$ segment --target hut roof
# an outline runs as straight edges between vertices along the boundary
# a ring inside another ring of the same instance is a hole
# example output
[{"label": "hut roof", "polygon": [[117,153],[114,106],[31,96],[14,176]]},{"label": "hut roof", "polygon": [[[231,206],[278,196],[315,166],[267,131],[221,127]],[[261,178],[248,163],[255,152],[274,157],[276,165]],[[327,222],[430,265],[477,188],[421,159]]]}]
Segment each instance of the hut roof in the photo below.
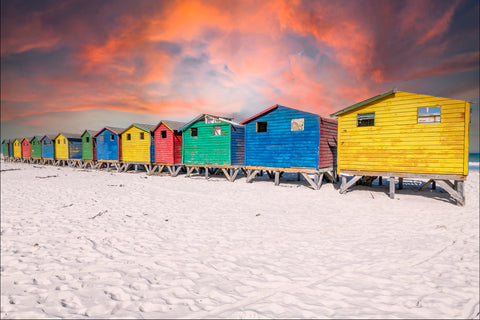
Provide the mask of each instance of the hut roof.
[{"label": "hut roof", "polygon": [[41,136],[34,136],[29,140],[30,142],[36,138],[39,142],[42,138]]},{"label": "hut roof", "polygon": [[239,123],[242,125],[252,121],[257,118],[274,110],[278,108],[283,108],[288,109],[295,110],[302,113],[311,115],[315,117],[321,117],[317,114],[316,114],[304,111],[297,109],[291,108],[276,104],[276,105],[273,106],[247,119]]},{"label": "hut roof", "polygon": [[134,126],[142,130],[147,131],[151,133],[156,129],[157,125],[143,124],[135,123],[131,125],[128,128],[124,129],[122,133],[126,131],[132,127]]},{"label": "hut roof", "polygon": [[337,116],[352,110],[356,109],[365,105],[372,102],[379,100],[397,92],[396,88],[393,89],[383,94],[378,95],[360,102],[345,108],[341,110],[334,113],[330,114],[331,117]]},{"label": "hut roof", "polygon": [[101,129],[94,134],[94,136],[96,136],[102,131],[105,129],[106,129],[118,135],[122,133],[122,132],[127,129],[124,128],[108,126],[105,126],[105,127]]},{"label": "hut roof", "polygon": [[218,116],[207,114],[200,114],[200,115],[196,117],[189,122],[187,123],[179,129],[183,131],[192,125],[196,122],[206,118],[210,118],[221,121],[221,122],[225,122],[229,123],[233,125],[239,126],[240,124],[236,122],[233,121],[233,118],[229,118]]},{"label": "hut roof", "polygon": [[84,133],[88,133],[91,137],[92,136],[98,131],[86,129],[82,134],[81,136],[84,137],[82,136],[86,134]]},{"label": "hut roof", "polygon": [[28,141],[29,142],[34,138],[32,137],[24,137],[19,140],[21,141],[25,140],[24,139]]},{"label": "hut roof", "polygon": [[156,126],[155,131],[162,123],[166,125],[170,130],[174,131],[178,131],[187,123],[182,122],[167,120],[163,120]]},{"label": "hut roof", "polygon": [[51,140],[56,139],[54,138],[58,135],[54,134],[47,134],[43,136],[40,140],[42,140],[46,137],[47,137]]},{"label": "hut roof", "polygon": [[59,133],[59,134],[58,133],[56,137],[55,135],[55,139],[60,135],[63,135],[65,138],[70,139],[81,139],[81,135],[80,134],[64,133]]}]

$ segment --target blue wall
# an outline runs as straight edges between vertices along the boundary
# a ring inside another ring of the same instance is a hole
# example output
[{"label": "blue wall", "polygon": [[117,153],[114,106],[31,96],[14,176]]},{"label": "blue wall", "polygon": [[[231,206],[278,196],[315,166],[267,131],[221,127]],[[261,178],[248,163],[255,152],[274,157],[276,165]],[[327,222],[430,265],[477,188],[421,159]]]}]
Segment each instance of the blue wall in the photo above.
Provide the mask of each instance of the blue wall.
[{"label": "blue wall", "polygon": [[[278,107],[256,118],[245,124],[245,165],[250,166],[277,167],[283,168],[298,167],[311,167],[318,168],[319,152],[319,116],[314,114],[282,106]],[[291,131],[291,119],[304,118],[304,131]],[[256,132],[256,123],[260,121],[267,121],[267,132]]]},{"label": "blue wall", "polygon": [[[41,141],[42,151],[42,158],[47,159],[54,159],[54,142],[51,141],[48,137],[44,137]],[[44,142],[48,143],[45,146]]]},{"label": "blue wall", "polygon": [[12,157],[13,157],[13,144],[12,140],[9,144],[9,156]]},{"label": "blue wall", "polygon": [[240,126],[236,126],[232,125],[231,128],[231,165],[244,165],[244,154],[245,156],[244,150],[245,142],[244,144],[245,138],[245,128]]},{"label": "blue wall", "polygon": [[69,159],[82,159],[82,139],[70,138],[68,140],[69,155]]},{"label": "blue wall", "polygon": [[[96,137],[96,144],[97,160],[119,160],[119,136],[108,129],[104,128]],[[111,135],[113,135],[113,142],[111,139]]]}]

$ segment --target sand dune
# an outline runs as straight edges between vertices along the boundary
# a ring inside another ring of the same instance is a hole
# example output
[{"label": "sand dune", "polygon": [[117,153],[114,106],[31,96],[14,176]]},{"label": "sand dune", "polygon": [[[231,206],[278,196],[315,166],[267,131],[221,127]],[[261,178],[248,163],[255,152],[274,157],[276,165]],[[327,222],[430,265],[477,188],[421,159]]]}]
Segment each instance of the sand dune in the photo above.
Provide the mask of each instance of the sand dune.
[{"label": "sand dune", "polygon": [[2,162],[2,170],[1,180],[1,318],[330,318],[479,318],[479,171],[471,171],[466,184],[467,206],[460,207],[441,189],[416,192],[419,182],[408,180],[404,182],[405,189],[397,191],[395,201],[388,198],[388,187],[357,187],[341,196],[332,184],[324,184],[319,192],[309,189],[305,182],[289,181],[276,187],[265,176],[248,185],[243,176],[232,184],[221,178],[147,176],[143,173],[118,173]]}]

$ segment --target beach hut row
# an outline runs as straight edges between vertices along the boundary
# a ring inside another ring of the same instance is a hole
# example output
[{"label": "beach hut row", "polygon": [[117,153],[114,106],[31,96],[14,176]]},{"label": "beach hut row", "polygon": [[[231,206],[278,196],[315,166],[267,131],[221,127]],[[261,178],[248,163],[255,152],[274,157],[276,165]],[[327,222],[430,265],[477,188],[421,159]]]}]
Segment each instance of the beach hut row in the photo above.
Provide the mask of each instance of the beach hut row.
[{"label": "beach hut row", "polygon": [[401,190],[404,178],[428,180],[420,189],[438,184],[451,195],[461,205],[465,204],[464,183],[468,174],[468,141],[470,117],[470,102],[398,91],[394,89],[358,103],[331,114],[331,120],[315,114],[279,105],[273,106],[239,123],[230,118],[206,114],[199,115],[187,123],[163,120],[156,125],[134,123],[127,128],[105,127],[98,131],[86,130],[80,135],[64,133],[3,141],[3,154],[9,159],[28,162],[110,170],[114,169],[121,172],[143,169],[149,174],[166,172],[175,177],[182,169],[189,177],[193,174],[223,175],[232,183],[239,173],[246,174],[246,182],[251,182],[258,175],[267,174],[278,186],[282,174],[288,172],[297,173],[298,180],[303,177],[313,189],[319,189],[323,180],[334,182],[341,176],[340,193],[344,193],[356,185],[371,185],[376,179],[381,186],[383,177],[388,178],[390,197],[394,198],[396,182]]}]

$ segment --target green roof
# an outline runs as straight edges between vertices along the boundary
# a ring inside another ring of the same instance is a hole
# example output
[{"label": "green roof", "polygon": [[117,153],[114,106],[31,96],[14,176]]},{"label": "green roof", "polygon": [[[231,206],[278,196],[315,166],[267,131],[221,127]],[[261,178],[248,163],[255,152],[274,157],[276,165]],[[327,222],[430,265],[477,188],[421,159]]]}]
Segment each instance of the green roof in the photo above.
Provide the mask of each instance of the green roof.
[{"label": "green roof", "polygon": [[355,104],[341,110],[334,113],[330,114],[331,117],[340,115],[344,113],[358,108],[370,103],[378,100],[395,93],[397,92],[396,88],[383,94],[378,95],[368,99]]}]

